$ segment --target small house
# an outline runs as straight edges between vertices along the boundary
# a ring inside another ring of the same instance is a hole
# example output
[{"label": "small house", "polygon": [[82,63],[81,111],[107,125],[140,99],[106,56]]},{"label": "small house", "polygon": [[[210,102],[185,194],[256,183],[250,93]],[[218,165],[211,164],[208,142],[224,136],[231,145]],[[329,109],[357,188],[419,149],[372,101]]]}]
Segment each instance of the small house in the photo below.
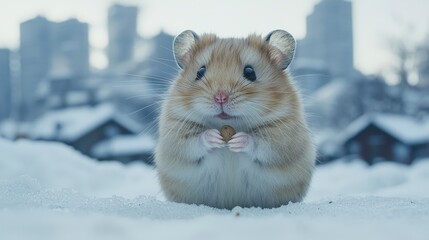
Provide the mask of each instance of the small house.
[{"label": "small house", "polygon": [[367,163],[372,164],[382,161],[392,161],[406,164],[410,164],[415,160],[421,158],[429,157],[429,121],[415,119],[409,116],[390,114],[374,114],[372,115],[365,115],[359,118],[350,124],[340,136],[340,141],[343,147],[344,154],[347,156],[352,156],[360,158],[366,161]]},{"label": "small house", "polygon": [[100,160],[116,160],[121,162],[126,163],[134,161],[142,161],[148,164],[153,164],[153,155],[155,147],[156,141],[152,136],[148,135],[121,135],[99,142],[93,147],[91,151],[91,156]]},{"label": "small house", "polygon": [[93,147],[99,143],[117,136],[128,135],[134,135],[139,134],[141,130],[141,126],[126,116],[118,112],[113,105],[106,104],[95,106],[88,106],[76,107],[59,110],[50,111],[35,121],[29,133],[29,138],[37,140],[53,141],[57,141],[65,143],[73,147],[77,150],[86,155],[93,157],[91,154]]}]

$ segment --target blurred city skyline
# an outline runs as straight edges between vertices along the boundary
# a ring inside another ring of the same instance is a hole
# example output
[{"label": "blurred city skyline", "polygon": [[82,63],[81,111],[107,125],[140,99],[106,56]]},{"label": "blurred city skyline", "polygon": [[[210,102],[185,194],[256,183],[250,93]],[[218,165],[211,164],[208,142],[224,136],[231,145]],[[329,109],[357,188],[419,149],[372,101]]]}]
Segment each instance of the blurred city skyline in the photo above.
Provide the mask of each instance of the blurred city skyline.
[{"label": "blurred city skyline", "polygon": [[[309,1],[294,5],[294,9],[280,6],[271,0],[262,5],[253,2],[245,5],[237,1],[218,5],[206,5],[202,2],[190,12],[183,10],[190,5],[187,1],[173,2],[134,4],[130,1],[110,4],[107,9],[99,0],[86,4],[80,0],[69,6],[54,3],[47,8],[46,0],[41,0],[41,6],[26,5],[23,9],[34,7],[34,14],[27,13],[16,21],[19,31],[19,46],[10,49],[0,48],[0,135],[12,139],[26,138],[35,140],[58,141],[73,146],[84,154],[99,159],[115,159],[125,162],[138,159],[150,162],[157,131],[159,109],[163,94],[179,70],[173,56],[172,43],[175,35],[185,29],[192,29],[198,33],[213,32],[222,37],[243,37],[253,32],[263,35],[275,29],[287,29],[298,39],[295,59],[288,69],[302,95],[308,122],[317,142],[320,162],[327,162],[341,157],[358,155],[371,165],[382,159],[410,164],[416,159],[429,156],[429,43],[421,39],[429,38],[425,20],[418,23],[418,14],[403,19],[401,15],[389,17],[395,7],[382,8],[379,1],[369,10],[362,10],[366,0],[314,0],[314,5],[308,5]],[[142,136],[146,138],[146,147],[141,149]],[[367,65],[376,70],[368,73]],[[16,27],[14,21],[9,21],[10,26]],[[150,17],[153,12],[157,14],[156,18]],[[124,146],[136,146],[126,150]],[[397,84],[389,78],[397,79]],[[362,57],[366,65],[362,66]]]},{"label": "blurred city skyline", "polygon": [[[222,2],[200,1],[196,4],[190,0],[175,1],[171,0],[163,1],[147,0],[143,1],[129,0],[115,1],[111,0],[79,1],[62,0],[56,1],[43,0],[35,2],[20,0],[9,2],[2,0],[0,12],[4,20],[0,24],[0,46],[15,49],[19,48],[19,24],[38,15],[42,15],[53,21],[61,21],[74,17],[90,25],[89,37],[91,45],[91,65],[96,68],[104,68],[108,65],[105,51],[108,43],[107,32],[107,8],[115,2],[123,4],[134,5],[139,7],[138,33],[144,37],[152,37],[162,30],[174,35],[185,29],[192,29],[197,32],[213,32],[221,36],[228,36],[241,37],[253,32],[264,34],[274,29],[280,28],[290,31],[298,40],[305,36],[306,17],[312,12],[314,6],[320,0],[278,2],[274,0],[252,2],[234,1]],[[408,40],[410,44],[423,41],[427,36],[429,29],[428,25],[429,19],[424,10],[429,7],[429,1],[413,0],[407,2],[396,0],[392,1],[384,0],[377,1],[363,0],[354,0],[353,5],[355,67],[366,74],[386,73],[392,65],[392,57],[389,51],[389,39],[396,38]]]}]

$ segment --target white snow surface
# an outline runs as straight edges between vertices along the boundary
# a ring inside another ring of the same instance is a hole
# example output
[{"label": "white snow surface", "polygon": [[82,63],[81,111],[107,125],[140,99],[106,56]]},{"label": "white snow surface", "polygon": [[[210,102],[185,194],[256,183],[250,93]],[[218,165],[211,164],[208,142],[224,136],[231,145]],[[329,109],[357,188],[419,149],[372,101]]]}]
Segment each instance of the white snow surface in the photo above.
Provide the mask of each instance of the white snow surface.
[{"label": "white snow surface", "polygon": [[339,161],[317,168],[308,196],[303,203],[294,203],[275,209],[245,208],[236,207],[232,211],[201,206],[174,203],[166,201],[161,192],[154,169],[141,163],[125,165],[115,162],[98,162],[88,158],[61,144],[29,141],[22,140],[15,142],[0,139],[0,239],[71,239],[223,239],[360,239],[429,239],[429,160],[423,160],[410,167],[391,163],[380,163],[370,168],[360,161],[346,162]]}]

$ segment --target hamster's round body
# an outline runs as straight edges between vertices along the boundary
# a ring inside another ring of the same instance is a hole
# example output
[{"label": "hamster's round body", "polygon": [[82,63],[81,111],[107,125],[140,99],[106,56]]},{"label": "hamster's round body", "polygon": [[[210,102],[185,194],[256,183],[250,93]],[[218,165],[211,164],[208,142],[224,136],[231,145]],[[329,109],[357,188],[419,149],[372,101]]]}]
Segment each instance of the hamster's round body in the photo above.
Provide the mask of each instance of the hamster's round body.
[{"label": "hamster's round body", "polygon": [[[315,161],[315,149],[304,116],[299,95],[288,74],[284,71],[292,59],[295,45],[293,38],[285,31],[278,30],[269,34],[265,39],[252,35],[244,39],[222,39],[212,35],[197,36],[193,31],[186,31],[175,38],[174,51],[177,62],[182,69],[170,88],[162,105],[159,127],[159,139],[155,154],[155,160],[162,189],[169,200],[177,202],[208,205],[213,207],[230,209],[236,206],[269,208],[303,200],[310,183]],[[218,131],[225,125],[231,125],[237,132],[228,143],[224,141]]]}]

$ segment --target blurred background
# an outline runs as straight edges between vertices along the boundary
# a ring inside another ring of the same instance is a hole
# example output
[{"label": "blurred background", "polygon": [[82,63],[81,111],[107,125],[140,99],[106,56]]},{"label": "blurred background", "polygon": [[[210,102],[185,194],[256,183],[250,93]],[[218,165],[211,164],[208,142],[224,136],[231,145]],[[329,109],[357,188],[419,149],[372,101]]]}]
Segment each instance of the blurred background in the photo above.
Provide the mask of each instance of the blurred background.
[{"label": "blurred background", "polygon": [[289,71],[302,92],[309,122],[318,146],[320,164],[339,159],[360,159],[371,165],[378,162],[389,161],[411,164],[424,158],[429,159],[429,17],[429,1],[423,0],[353,0],[286,0],[242,1],[140,0],[115,1],[105,0],[37,0],[0,0],[0,136],[13,140],[26,139],[62,142],[93,158],[101,160],[117,160],[122,162],[143,161],[150,164],[157,134],[157,117],[162,96],[178,71],[171,48],[174,35],[190,28],[198,33],[213,32],[222,37],[245,37],[248,33],[266,34],[275,29],[286,29],[297,38],[297,52]]}]

